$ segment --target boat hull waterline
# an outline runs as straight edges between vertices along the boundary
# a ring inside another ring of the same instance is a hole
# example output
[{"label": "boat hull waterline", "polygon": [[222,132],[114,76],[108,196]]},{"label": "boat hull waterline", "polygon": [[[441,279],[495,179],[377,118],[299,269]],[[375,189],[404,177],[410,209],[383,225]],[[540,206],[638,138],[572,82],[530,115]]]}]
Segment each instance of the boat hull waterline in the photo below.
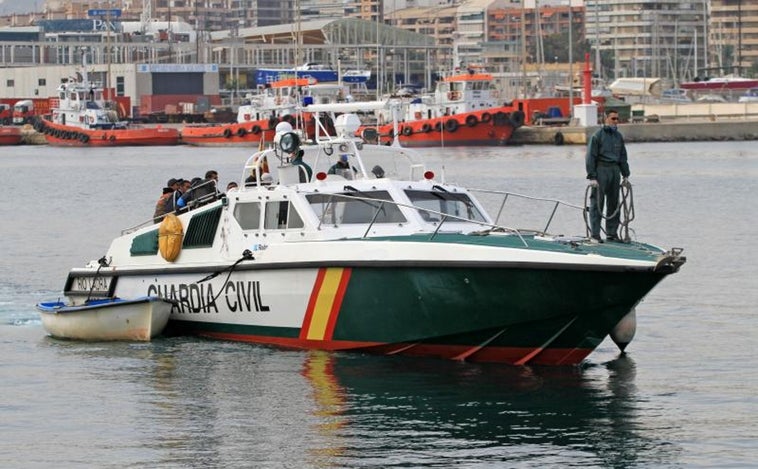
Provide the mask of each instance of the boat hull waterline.
[{"label": "boat hull waterline", "polygon": [[[523,124],[523,117],[521,113],[513,116],[503,108],[454,115],[435,118],[407,121],[399,125],[397,131],[400,144],[404,147],[472,146],[480,146],[503,145],[507,144],[515,129]],[[393,124],[386,124],[378,128],[381,143],[387,144],[392,142],[394,134]]]},{"label": "boat hull waterline", "polygon": [[23,136],[20,128],[16,127],[4,126],[0,126],[0,145],[16,145],[22,143]]},{"label": "boat hull waterline", "polygon": [[133,300],[111,299],[96,299],[77,305],[71,305],[58,301],[38,303],[37,307],[43,326],[48,333],[55,338],[91,341],[112,341],[116,340],[133,341],[148,341],[162,332],[169,319],[172,303],[155,296],[138,298]]},{"label": "boat hull waterline", "polygon": [[119,129],[91,129],[54,123],[46,119],[42,119],[35,127],[39,132],[43,133],[48,144],[56,146],[77,147],[104,147],[127,146],[167,146],[180,144],[180,137],[179,129],[164,127],[147,127]]}]

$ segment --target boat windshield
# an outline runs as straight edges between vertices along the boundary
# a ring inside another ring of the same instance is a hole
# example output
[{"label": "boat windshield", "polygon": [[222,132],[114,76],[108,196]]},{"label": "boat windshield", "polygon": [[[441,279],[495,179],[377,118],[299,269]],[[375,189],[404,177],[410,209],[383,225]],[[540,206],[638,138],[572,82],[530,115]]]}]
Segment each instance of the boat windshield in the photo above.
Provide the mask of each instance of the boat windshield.
[{"label": "boat windshield", "polygon": [[387,191],[368,191],[363,192],[328,194],[311,194],[306,197],[313,211],[322,222],[336,225],[345,224],[384,223],[403,223],[407,221],[398,207],[392,202],[392,198]]},{"label": "boat windshield", "polygon": [[[406,194],[415,206],[446,214],[457,217],[479,222],[486,222],[484,217],[467,194],[439,191],[405,190]],[[427,221],[439,221],[437,213],[431,213],[424,210],[419,210],[420,215]]]}]

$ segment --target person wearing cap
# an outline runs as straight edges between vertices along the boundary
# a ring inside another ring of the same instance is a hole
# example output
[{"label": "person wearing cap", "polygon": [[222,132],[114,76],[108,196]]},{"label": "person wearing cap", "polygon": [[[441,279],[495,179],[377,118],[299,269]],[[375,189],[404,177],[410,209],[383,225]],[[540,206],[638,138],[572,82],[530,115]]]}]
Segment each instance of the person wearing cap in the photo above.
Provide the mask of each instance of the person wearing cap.
[{"label": "person wearing cap", "polygon": [[180,179],[172,178],[167,181],[166,187],[172,189],[170,190],[175,191],[179,189],[179,183]]},{"label": "person wearing cap", "polygon": [[155,223],[159,223],[163,218],[166,213],[167,203],[175,189],[172,187],[177,184],[173,178],[168,181],[167,186],[162,189],[162,193],[156,202],[153,218]]},{"label": "person wearing cap", "polygon": [[186,180],[182,178],[178,178],[176,181],[177,190],[172,191],[170,195],[165,202],[164,214],[172,213],[176,211],[178,207],[178,202],[184,193],[188,191],[190,187],[190,181]]},{"label": "person wearing cap", "polygon": [[[352,179],[352,175],[349,170],[350,169],[349,158],[349,154],[341,154],[338,160],[335,164],[330,167],[327,173],[332,174],[340,175],[348,179]],[[353,167],[353,173],[358,171]]]}]

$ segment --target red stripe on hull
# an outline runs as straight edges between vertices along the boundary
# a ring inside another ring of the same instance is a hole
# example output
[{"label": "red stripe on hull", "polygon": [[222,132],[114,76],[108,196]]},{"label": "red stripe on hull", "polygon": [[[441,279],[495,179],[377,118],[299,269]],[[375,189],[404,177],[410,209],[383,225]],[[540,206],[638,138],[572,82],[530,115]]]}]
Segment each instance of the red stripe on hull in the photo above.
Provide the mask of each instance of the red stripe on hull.
[{"label": "red stripe on hull", "polygon": [[[352,351],[386,355],[404,355],[408,356],[437,358],[453,360],[465,353],[471,347],[458,345],[422,344],[383,344],[342,341],[314,341],[290,338],[264,336],[207,331],[195,331],[196,335],[210,338],[243,342],[294,349],[338,351]],[[569,366],[581,363],[593,350],[588,348],[549,348],[541,351],[523,365]],[[512,365],[517,365],[524,357],[533,353],[536,349],[524,347],[485,347],[463,361],[478,363],[498,363]]]},{"label": "red stripe on hull", "polygon": [[347,287],[351,275],[352,269],[346,268],[343,272],[330,314],[325,335],[325,340],[331,340],[333,337],[334,330]]},{"label": "red stripe on hull", "polygon": [[300,333],[300,339],[304,341],[310,328],[316,303],[318,299],[318,295],[323,284],[326,273],[326,268],[321,268],[318,272],[311,294],[308,304],[305,317],[304,318]]}]

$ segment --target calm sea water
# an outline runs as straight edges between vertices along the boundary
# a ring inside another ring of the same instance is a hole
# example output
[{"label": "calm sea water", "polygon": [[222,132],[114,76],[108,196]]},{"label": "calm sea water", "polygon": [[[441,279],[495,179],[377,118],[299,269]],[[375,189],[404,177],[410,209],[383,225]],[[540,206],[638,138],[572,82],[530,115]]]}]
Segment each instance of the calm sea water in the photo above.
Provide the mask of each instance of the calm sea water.
[{"label": "calm sea water", "polygon": [[[222,185],[241,176],[246,149],[140,148],[71,150],[45,147],[1,147],[0,166],[5,198],[0,205],[0,467],[253,467],[278,468],[393,467],[754,467],[758,460],[757,289],[756,245],[758,174],[757,142],[629,145],[637,217],[632,224],[638,238],[666,247],[683,247],[689,260],[681,272],[664,280],[638,308],[638,335],[622,357],[609,339],[579,368],[522,368],[385,357],[280,350],[250,345],[182,338],[160,339],[148,344],[64,342],[46,337],[33,306],[38,301],[58,296],[69,268],[100,257],[118,231],[150,217],[162,186],[168,178],[201,176],[208,168],[220,171]],[[431,165],[443,164],[448,179],[482,188],[495,188],[551,196],[581,205],[584,192],[583,147],[534,146],[466,150],[424,150]]]}]

